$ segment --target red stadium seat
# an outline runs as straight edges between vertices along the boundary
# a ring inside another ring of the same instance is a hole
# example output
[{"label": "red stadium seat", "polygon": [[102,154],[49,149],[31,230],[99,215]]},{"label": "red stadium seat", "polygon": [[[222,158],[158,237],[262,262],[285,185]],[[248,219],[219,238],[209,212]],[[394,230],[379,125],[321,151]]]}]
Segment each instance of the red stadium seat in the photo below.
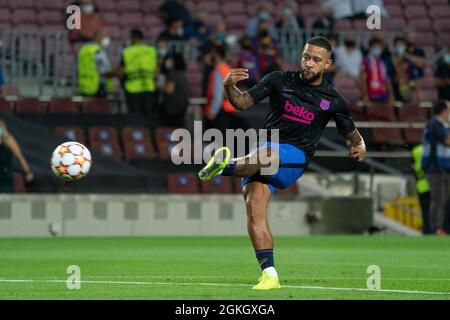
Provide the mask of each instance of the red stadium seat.
[{"label": "red stadium seat", "polygon": [[129,127],[124,127],[121,131],[121,138],[123,143],[129,142],[140,143],[148,142],[149,143],[151,142],[151,138],[150,133],[148,129],[143,127],[133,127],[127,126]]},{"label": "red stadium seat", "polygon": [[12,113],[13,111],[13,105],[11,101],[8,101],[2,98],[0,98],[0,113]]},{"label": "red stadium seat", "polygon": [[82,112],[86,114],[94,114],[92,113],[101,114],[105,114],[110,113],[109,103],[106,99],[98,98],[90,98],[86,100],[85,100],[82,105]]},{"label": "red stadium seat", "polygon": [[24,26],[35,25],[37,21],[35,11],[30,9],[17,9],[12,12],[11,19],[12,23],[16,26]]},{"label": "red stadium seat", "polygon": [[447,3],[447,5],[440,6],[436,6],[430,7],[429,12],[430,17],[434,19],[440,19],[445,18],[450,19],[450,7]]},{"label": "red stadium seat", "polygon": [[438,49],[441,49],[443,45],[447,44],[447,46],[450,42],[450,34],[446,33],[438,33],[437,37],[436,42],[435,42]]},{"label": "red stadium seat", "polygon": [[412,29],[419,30],[422,32],[432,32],[433,30],[433,25],[431,20],[427,18],[416,18],[408,21],[408,27],[410,27]]},{"label": "red stadium seat", "polygon": [[130,141],[125,143],[124,144],[124,153],[125,159],[126,161],[135,160],[141,160],[152,159],[156,157],[156,153],[152,145],[148,142],[136,142]]},{"label": "red stadium seat", "polygon": [[116,5],[117,1],[105,0],[95,0],[95,5],[100,9],[98,10],[102,13],[109,11],[109,12],[114,11],[116,11]]},{"label": "red stadium seat", "polygon": [[426,0],[426,4],[427,3],[429,7],[438,6],[443,6],[448,5],[448,0]]},{"label": "red stadium seat", "polygon": [[65,20],[65,17],[63,13],[59,11],[55,11],[45,10],[44,11],[40,11],[38,15],[37,14],[39,24],[42,26],[55,25],[63,25]]},{"label": "red stadium seat", "polygon": [[189,87],[189,93],[190,97],[201,97],[202,95],[202,87],[199,85],[193,85]]},{"label": "red stadium seat", "polygon": [[[403,140],[400,128],[372,128],[373,140],[375,144],[385,144],[398,145],[403,144]],[[392,122],[396,122],[397,118],[395,115],[395,111],[393,107],[381,106],[374,106],[367,108],[367,115],[369,120],[373,121]]]},{"label": "red stadium seat", "polygon": [[434,30],[438,33],[444,32],[449,33],[450,31],[450,20],[448,19],[435,19],[437,20],[433,21],[433,26]]},{"label": "red stadium seat", "polygon": [[426,100],[428,101],[432,101],[432,102],[437,100],[438,98],[438,94],[436,89],[435,88],[433,89],[429,89],[425,90],[424,88],[423,93],[423,94]]},{"label": "red stadium seat", "polygon": [[231,177],[227,177],[221,176],[220,175],[215,177],[212,180],[207,182],[201,183],[201,192],[207,194],[217,193],[220,194],[233,193],[232,182],[230,178]]},{"label": "red stadium seat", "polygon": [[186,194],[199,193],[200,189],[199,188],[199,181],[197,177],[193,173],[189,173],[181,174],[169,174],[167,180],[167,187],[169,193],[179,193]]},{"label": "red stadium seat", "polygon": [[36,8],[40,10],[40,11],[49,10],[56,10],[60,12],[61,13],[65,11],[64,8],[65,10],[64,2],[57,0],[59,1],[51,0],[37,0],[35,4]]},{"label": "red stadium seat", "polygon": [[49,103],[49,112],[52,113],[70,113],[74,114],[79,112],[79,110],[75,102],[74,102],[69,98],[55,98],[57,99],[52,99]]},{"label": "red stadium seat", "polygon": [[[428,119],[428,110],[417,106],[405,106],[399,109],[399,117],[400,121],[407,122],[420,122],[425,123]],[[423,133],[423,129],[415,128],[404,128],[403,131],[405,143],[410,144],[416,144],[422,142]]]},{"label": "red stadium seat", "polygon": [[122,12],[141,12],[141,3],[137,0],[119,0],[116,5],[117,11]]},{"label": "red stadium seat", "polygon": [[23,8],[30,9],[34,9],[35,6],[35,2],[38,2],[34,0],[16,0],[14,1],[9,1],[9,4],[10,8],[16,9]]},{"label": "red stadium seat", "polygon": [[[220,8],[219,3],[216,1],[203,1],[205,2],[201,3],[201,9],[202,11],[206,11],[209,14],[213,13],[213,14],[217,13],[221,11]],[[227,2],[225,7],[227,7],[229,3],[230,2]],[[222,8],[223,11],[226,8]]]},{"label": "red stadium seat", "polygon": [[119,21],[119,16],[117,12],[106,12],[102,14],[103,21],[107,24],[107,25],[112,26],[116,25]]},{"label": "red stadium seat", "polygon": [[353,27],[353,25],[351,21],[347,20],[338,20],[335,25],[335,29],[340,30],[345,30],[352,29]]},{"label": "red stadium seat", "polygon": [[401,17],[396,18],[386,19],[382,20],[382,28],[384,28],[388,30],[398,30],[404,27],[405,24],[405,20]]},{"label": "red stadium seat", "polygon": [[[163,160],[170,160],[172,157],[172,152],[174,155],[178,155],[182,157],[184,156],[184,151],[186,151],[185,149],[181,150],[180,148],[179,150],[178,142],[173,142],[171,143],[165,142],[161,143],[157,143],[158,151],[159,158]],[[190,153],[190,157],[192,152],[191,150],[186,150]]]},{"label": "red stadium seat", "polygon": [[217,12],[221,12],[225,15],[246,15],[247,8],[246,7],[242,1],[226,1],[228,2],[223,2],[222,5],[221,9]]},{"label": "red stadium seat", "polygon": [[0,11],[0,23],[5,24],[11,24],[11,12],[10,10],[5,8],[1,8]]},{"label": "red stadium seat", "polygon": [[424,0],[403,0],[401,1],[403,5],[403,6],[408,7],[406,6],[415,5],[424,5]]},{"label": "red stadium seat", "polygon": [[88,129],[88,134],[90,143],[97,142],[113,142],[118,143],[118,136],[117,129],[113,127],[101,126],[97,126],[99,127],[92,127]]},{"label": "red stadium seat", "polygon": [[[119,24],[123,27],[128,28],[137,27],[141,27],[143,24],[143,17],[141,13],[136,13],[130,12],[132,13],[125,12],[127,13],[122,13],[119,18]],[[124,30],[128,33],[130,31],[128,30]]]},{"label": "red stadium seat", "polygon": [[238,194],[242,193],[241,186],[241,178],[237,177],[229,177],[232,183],[233,188],[233,192]]},{"label": "red stadium seat", "polygon": [[46,103],[37,99],[31,98],[27,99],[25,99],[17,101],[16,108],[16,112],[20,114],[21,113],[42,113],[46,112]]},{"label": "red stadium seat", "polygon": [[155,135],[156,143],[161,143],[165,142],[167,143],[171,143],[174,141],[171,141],[171,135],[174,130],[178,128],[172,127],[160,127],[155,129]]},{"label": "red stadium seat", "polygon": [[141,7],[143,12],[146,13],[153,13],[161,6],[164,1],[165,0],[154,0],[150,1],[146,0],[141,0]]},{"label": "red stadium seat", "polygon": [[71,141],[75,141],[81,143],[81,144],[85,144],[85,136],[83,131],[81,127],[75,126],[59,126],[55,128],[55,133],[59,136],[63,137]]},{"label": "red stadium seat", "polygon": [[426,8],[424,5],[409,5],[405,7],[404,12],[405,17],[409,19],[420,18],[428,18],[428,16]]},{"label": "red stadium seat", "polygon": [[306,4],[301,7],[301,11],[304,17],[312,17],[317,18],[321,16],[322,12],[322,11],[319,5],[317,4]]},{"label": "red stadium seat", "polygon": [[107,142],[95,141],[90,144],[92,151],[97,152],[105,156],[112,157],[116,159],[121,159],[122,157],[122,153],[119,144],[116,142]]},{"label": "red stadium seat", "polygon": [[[239,29],[239,31],[244,30],[248,20],[247,21],[247,16],[243,15],[239,15],[238,14],[234,15],[227,15],[225,16],[225,20],[226,24],[229,29]],[[230,34],[233,34],[231,31]]]},{"label": "red stadium seat", "polygon": [[27,192],[26,187],[26,183],[24,178],[22,174],[18,173],[13,173],[14,189],[16,194],[17,193],[25,193]]},{"label": "red stadium seat", "polygon": [[187,71],[186,74],[186,78],[189,80],[189,84],[192,85],[200,85],[202,81],[203,75],[201,72],[202,71],[190,72],[192,71]]},{"label": "red stadium seat", "polygon": [[399,4],[386,4],[386,9],[392,19],[393,18],[399,17],[403,18],[403,7]]},{"label": "red stadium seat", "polygon": [[205,18],[205,19],[204,23],[208,26],[213,27],[217,24],[218,21],[224,20],[223,16],[220,14],[208,14]]},{"label": "red stadium seat", "polygon": [[416,35],[416,40],[417,46],[423,47],[424,46],[433,46],[435,43],[435,37],[434,33],[430,32],[417,32]]}]

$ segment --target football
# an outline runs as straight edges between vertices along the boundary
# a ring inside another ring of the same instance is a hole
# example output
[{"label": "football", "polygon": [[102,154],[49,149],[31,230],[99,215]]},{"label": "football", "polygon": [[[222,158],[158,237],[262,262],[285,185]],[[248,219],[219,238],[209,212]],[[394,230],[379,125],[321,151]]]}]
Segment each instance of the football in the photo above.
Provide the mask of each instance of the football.
[{"label": "football", "polygon": [[77,142],[70,141],[72,142],[66,142],[60,145],[53,151],[51,159],[51,168],[54,174],[63,181],[76,181],[81,179],[89,173],[92,163],[92,158],[89,150],[83,145]]}]

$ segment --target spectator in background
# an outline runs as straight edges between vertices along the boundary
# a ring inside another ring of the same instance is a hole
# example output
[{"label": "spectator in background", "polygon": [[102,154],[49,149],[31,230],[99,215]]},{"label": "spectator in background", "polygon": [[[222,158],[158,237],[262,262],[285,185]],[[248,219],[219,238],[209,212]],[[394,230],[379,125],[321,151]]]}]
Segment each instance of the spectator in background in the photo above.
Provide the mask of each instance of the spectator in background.
[{"label": "spectator in background", "polygon": [[210,72],[212,71],[213,67],[212,51],[215,46],[226,46],[225,40],[227,36],[226,25],[224,21],[218,21],[215,26],[214,31],[210,35],[209,39],[202,44],[199,49],[202,62],[203,66],[202,85],[202,95],[205,96],[207,92],[208,85]]},{"label": "spectator in background", "polygon": [[207,41],[211,33],[211,29],[210,27],[206,25],[205,21],[207,13],[201,10],[194,14],[194,18],[192,22],[192,26],[193,32],[192,37],[196,39],[201,44]]},{"label": "spectator in background", "polygon": [[244,68],[248,70],[248,75],[250,76],[246,80],[239,82],[239,86],[243,89],[248,89],[255,85],[259,81],[258,62],[256,57],[252,50],[252,39],[247,36],[243,36],[240,41],[241,50],[235,65],[236,68]]},{"label": "spectator in background", "polygon": [[450,174],[450,132],[449,128],[450,106],[450,101],[440,100],[434,106],[434,117],[428,123],[424,132],[424,150],[422,164],[427,179],[430,187],[431,196],[430,217],[430,226],[432,233],[440,235],[447,235],[445,228],[445,222],[446,206],[449,200]]},{"label": "spectator in background", "polygon": [[183,20],[178,16],[170,16],[168,19],[167,25],[166,29],[159,34],[157,38],[157,41],[161,40],[168,41],[181,41],[186,40],[188,39],[184,32],[183,25]]},{"label": "spectator in background", "polygon": [[319,17],[313,24],[313,29],[321,29],[320,34],[329,34],[333,32],[335,21],[333,17],[333,5],[330,3],[324,3],[322,6],[322,16]]},{"label": "spectator in background", "polygon": [[9,132],[5,123],[1,118],[0,121],[0,193],[14,193],[14,185],[12,168],[13,166],[13,157],[17,158],[25,174],[25,180],[28,182],[32,181],[34,177],[30,167],[27,161],[23,155],[20,147],[12,134]]},{"label": "spectator in background", "polygon": [[257,16],[252,18],[248,21],[246,26],[245,33],[248,37],[253,38],[258,35],[258,27],[261,22],[267,22],[269,26],[269,32],[272,36],[276,36],[276,31],[271,18],[270,9],[270,4],[265,2],[258,3],[257,12]]},{"label": "spectator in background", "polygon": [[361,83],[361,88],[363,95],[363,99],[366,106],[370,106],[372,102],[386,103],[394,107],[395,103],[391,82],[387,72],[386,65],[381,56],[383,48],[383,45],[380,39],[373,37],[369,43],[369,53],[363,58],[360,83]]},{"label": "spectator in background", "polygon": [[157,51],[155,47],[146,45],[143,40],[144,38],[143,32],[139,29],[132,29],[130,33],[131,39],[131,45],[127,47],[123,50],[121,61],[118,73],[122,80],[129,113],[134,114],[143,115],[147,117],[152,128],[156,123],[156,109],[157,103],[156,88],[156,77],[158,61]]},{"label": "spectator in background", "polygon": [[421,89],[421,80],[424,76],[424,70],[427,65],[427,61],[426,59],[425,52],[423,49],[416,46],[416,36],[415,32],[409,32],[407,36],[407,49],[405,54],[405,58],[409,60],[411,64],[411,73],[412,79],[416,80],[416,92],[418,101],[423,101],[424,99]]},{"label": "spectator in background", "polygon": [[361,73],[362,55],[361,51],[355,47],[355,40],[353,34],[347,34],[344,39],[343,45],[338,46],[335,51],[336,64],[340,72],[355,79],[355,81],[358,81]]},{"label": "spectator in background", "polygon": [[163,100],[162,98],[161,112],[166,126],[183,127],[186,112],[188,105],[188,89],[187,84],[188,84],[185,73],[186,69],[186,63],[182,55],[178,53],[168,56],[165,60],[166,81],[162,92]]},{"label": "spectator in background", "polygon": [[304,22],[302,18],[298,13],[298,6],[296,2],[291,0],[286,0],[281,19],[277,22],[276,27],[278,29],[285,30],[295,34],[295,35],[299,35],[305,27]]},{"label": "spectator in background", "polygon": [[[335,76],[338,71],[338,67],[337,64],[333,63],[329,69],[325,72],[324,76],[324,80],[331,84],[333,84],[333,80]],[[326,38],[329,40],[332,48],[332,52],[330,57],[334,62],[335,60],[335,49],[337,48],[338,38],[337,40],[337,35],[333,34],[329,34]]]},{"label": "spectator in background", "polygon": [[253,46],[255,54],[257,58],[258,65],[257,67],[259,71],[261,77],[273,71],[281,70],[282,66],[282,60],[279,53],[274,40],[270,34],[269,31],[270,26],[268,21],[263,20],[259,22],[257,36],[253,38]]},{"label": "spectator in background", "polygon": [[210,73],[207,94],[207,102],[204,107],[203,114],[208,124],[207,126],[219,129],[224,133],[227,128],[233,128],[232,118],[231,114],[237,111],[231,104],[225,96],[223,86],[223,81],[230,70],[230,66],[226,60],[226,47],[222,45],[223,46],[214,46],[212,52],[212,59],[214,67],[212,72]]},{"label": "spectator in background", "polygon": [[104,35],[107,35],[107,30],[104,22],[102,19],[98,9],[94,4],[93,0],[82,0],[74,2],[74,4],[79,6],[81,10],[80,21],[81,22],[80,29],[74,29],[69,31],[69,39],[72,45],[82,44],[91,41],[95,41],[95,36],[98,32]]},{"label": "spectator in background", "polygon": [[394,53],[392,56],[392,60],[394,68],[393,87],[395,97],[397,101],[407,102],[411,101],[413,92],[416,90],[416,82],[412,75],[412,63],[405,56],[407,48],[407,44],[406,39],[400,37],[394,38]]},{"label": "spectator in background", "polygon": [[437,62],[437,64],[434,76],[435,80],[435,84],[438,90],[438,95],[439,99],[450,100],[450,48],[447,49]]},{"label": "spectator in background", "polygon": [[[159,16],[163,23],[167,26],[170,24],[170,21],[173,21],[173,18],[180,18],[183,22],[183,26],[187,28],[191,28],[192,19],[191,14],[188,9],[184,6],[183,1],[179,0],[165,0],[157,10],[156,15]],[[189,34],[189,30],[184,30],[186,34]]]},{"label": "spectator in background", "polygon": [[78,81],[79,93],[84,96],[106,96],[107,92],[114,92],[114,82],[112,78],[115,74],[112,69],[109,59],[105,50],[110,45],[109,37],[107,37],[103,34],[104,29],[97,31],[95,35],[95,41],[89,41],[80,48],[77,58],[78,64]]}]

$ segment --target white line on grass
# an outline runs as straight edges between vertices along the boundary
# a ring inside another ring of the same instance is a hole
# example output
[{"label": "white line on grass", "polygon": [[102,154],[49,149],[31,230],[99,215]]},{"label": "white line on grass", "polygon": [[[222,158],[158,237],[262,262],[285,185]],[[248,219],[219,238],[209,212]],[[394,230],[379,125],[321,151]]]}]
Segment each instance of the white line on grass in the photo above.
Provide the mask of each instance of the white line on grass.
[{"label": "white line on grass", "polygon": [[[199,283],[177,282],[159,282],[119,281],[108,281],[84,280],[79,283],[104,284],[113,284],[136,285],[165,285],[174,286],[178,285],[183,286],[187,285],[208,286],[244,287],[250,287],[253,285],[234,283],[233,284],[227,283]],[[348,291],[360,291],[375,292],[398,293],[416,294],[437,295],[450,295],[450,292],[437,292],[427,291],[405,290],[385,289],[373,290],[365,288],[350,288],[334,287],[312,286],[288,285],[284,285],[283,288],[300,289],[329,290]],[[0,282],[27,283],[66,283],[68,280],[47,280],[25,279],[0,279]]]}]

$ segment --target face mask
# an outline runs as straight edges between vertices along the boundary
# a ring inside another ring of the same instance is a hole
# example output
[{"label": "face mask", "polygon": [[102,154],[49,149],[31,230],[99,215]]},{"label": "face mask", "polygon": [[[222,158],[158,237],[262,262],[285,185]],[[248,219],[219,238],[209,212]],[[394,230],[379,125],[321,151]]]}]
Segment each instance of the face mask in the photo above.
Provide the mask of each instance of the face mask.
[{"label": "face mask", "polygon": [[446,64],[450,64],[450,54],[446,53],[446,55],[445,53],[443,59]]},{"label": "face mask", "polygon": [[108,37],[104,37],[103,39],[102,37],[101,44],[104,48],[105,48],[109,47],[110,43],[110,38]]},{"label": "face mask", "polygon": [[177,30],[177,32],[176,32],[178,36],[183,36],[184,32],[183,28],[181,27],[180,26]]},{"label": "face mask", "polygon": [[291,10],[289,8],[285,8],[283,14],[285,15],[283,16],[290,17],[293,15]]},{"label": "face mask", "polygon": [[216,35],[216,40],[219,41],[224,41],[225,39],[225,34],[222,32],[217,32]]},{"label": "face mask", "polygon": [[165,48],[159,48],[158,51],[158,55],[163,57],[167,55],[167,49]]},{"label": "face mask", "polygon": [[374,49],[370,49],[372,50],[370,51],[373,56],[376,57],[380,57],[382,52],[381,48],[372,48]]},{"label": "face mask", "polygon": [[269,19],[269,14],[266,12],[264,11],[259,13],[259,18],[260,20],[265,21]]},{"label": "face mask", "polygon": [[400,56],[403,56],[406,50],[406,48],[404,47],[396,47],[395,49],[397,54]]},{"label": "face mask", "polygon": [[173,67],[173,61],[169,59],[165,61],[165,65],[166,69],[171,70]]},{"label": "face mask", "polygon": [[94,5],[84,5],[80,7],[82,8],[81,9],[83,13],[90,14],[94,12]]}]

